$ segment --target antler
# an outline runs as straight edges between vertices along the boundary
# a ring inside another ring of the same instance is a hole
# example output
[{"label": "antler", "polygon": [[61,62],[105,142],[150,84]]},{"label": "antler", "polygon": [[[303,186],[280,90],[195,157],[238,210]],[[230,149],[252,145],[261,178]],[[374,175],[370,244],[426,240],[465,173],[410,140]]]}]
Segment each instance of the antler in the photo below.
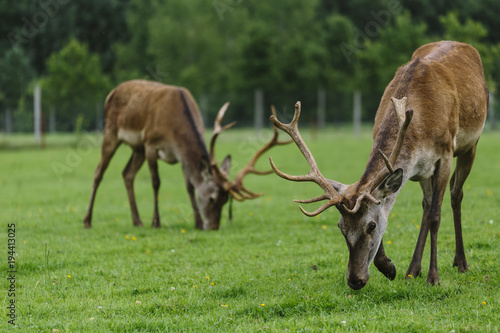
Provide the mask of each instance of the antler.
[{"label": "antler", "polygon": [[218,113],[214,122],[214,127],[212,135],[210,142],[210,162],[212,166],[217,165],[215,158],[214,146],[217,138],[220,133],[236,124],[236,122],[233,122],[224,126],[225,127],[221,127],[221,122],[227,109],[229,105],[229,102],[226,102],[221,108],[218,112]]},{"label": "antler", "polygon": [[321,173],[311,152],[300,135],[298,128],[298,122],[300,115],[301,107],[301,103],[299,100],[295,105],[295,112],[292,121],[288,124],[284,124],[278,121],[275,115],[272,115],[270,119],[273,122],[274,126],[288,133],[292,139],[296,144],[310,166],[310,170],[307,175],[299,176],[288,175],[279,170],[275,165],[271,157],[270,158],[270,163],[275,173],[282,178],[293,181],[311,181],[316,183],[324,190],[324,194],[315,198],[304,200],[294,200],[295,202],[304,203],[310,203],[325,200],[330,200],[313,212],[309,212],[305,210],[300,206],[301,211],[308,216],[315,216],[332,206],[337,205],[342,201],[342,197]]},{"label": "antler", "polygon": [[[256,153],[245,167],[241,169],[235,178],[231,183],[229,180],[228,175],[219,168],[215,159],[215,142],[219,134],[225,130],[233,126],[236,122],[221,127],[221,121],[230,103],[225,103],[219,111],[214,124],[214,129],[210,143],[210,159],[212,168],[220,179],[222,183],[223,188],[230,193],[233,198],[239,201],[256,198],[262,195],[252,192],[243,186],[243,180],[246,175],[249,174],[265,175],[273,172],[272,170],[264,171],[255,170],[255,165],[258,159],[268,150],[277,145],[282,145],[290,143],[292,141],[278,141],[278,131],[273,127],[274,134],[270,141],[260,149]],[[272,110],[272,114],[277,115],[273,105]]]},{"label": "antler", "polygon": [[[272,173],[273,170],[264,171],[260,171],[255,169],[255,165],[257,161],[263,154],[274,146],[279,145],[284,145],[292,142],[292,140],[284,141],[278,141],[278,133],[277,129],[273,125],[273,135],[270,141],[260,149],[258,150],[245,167],[241,169],[231,184],[232,184],[230,192],[233,197],[237,200],[241,201],[245,199],[252,199],[262,195],[263,194],[257,194],[250,191],[243,186],[243,178],[248,174],[266,175]],[[272,116],[276,117],[276,111],[274,106],[271,107]]]},{"label": "antler", "polygon": [[[406,107],[407,98],[405,97],[399,100],[393,97],[391,99],[394,105],[398,119],[400,127],[398,133],[397,139],[389,158],[380,150],[378,151],[381,155],[387,167],[388,171],[382,171],[375,179],[371,188],[370,193],[374,191],[382,182],[388,175],[394,172],[394,168],[393,166],[397,159],[400,153],[406,134],[409,125],[412,119],[413,115],[413,110],[409,110],[405,111]],[[404,119],[402,118],[404,113]]]}]

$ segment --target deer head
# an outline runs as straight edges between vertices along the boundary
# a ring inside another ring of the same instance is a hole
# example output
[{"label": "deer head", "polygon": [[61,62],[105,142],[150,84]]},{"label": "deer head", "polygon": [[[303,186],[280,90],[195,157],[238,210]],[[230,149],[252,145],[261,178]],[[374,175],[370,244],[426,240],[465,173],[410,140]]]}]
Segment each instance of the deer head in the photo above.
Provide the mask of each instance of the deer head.
[{"label": "deer head", "polygon": [[[378,151],[386,166],[386,170],[381,171],[371,182],[362,185],[358,182],[350,185],[346,185],[336,181],[325,178],[321,173],[312,154],[299,133],[298,124],[301,108],[301,102],[296,102],[293,120],[288,124],[284,124],[278,121],[275,115],[270,116],[274,126],[288,133],[296,144],[310,166],[310,171],[307,175],[299,176],[288,175],[278,169],[270,158],[271,165],[275,173],[282,178],[293,181],[310,181],[319,185],[324,191],[323,195],[307,200],[293,200],[300,203],[310,203],[328,200],[313,212],[309,212],[300,206],[301,211],[306,215],[311,217],[319,214],[334,205],[339,211],[341,215],[338,225],[345,238],[349,252],[349,261],[347,273],[348,284],[353,289],[360,289],[366,284],[369,278],[369,266],[377,254],[387,225],[387,218],[395,199],[394,194],[398,192],[402,184],[403,178],[403,169],[394,170],[393,166],[400,152],[407,129],[412,117],[413,110],[405,111],[406,103],[406,98],[399,100],[393,99],[400,125],[396,143],[389,158],[381,151]],[[396,276],[393,264],[385,268],[387,276]]]},{"label": "deer head", "polygon": [[[219,229],[221,211],[224,204],[231,198],[240,201],[256,198],[264,194],[259,193],[255,193],[246,188],[243,184],[244,177],[249,174],[264,175],[272,173],[272,170],[264,171],[255,170],[255,165],[258,160],[263,154],[274,146],[290,143],[292,141],[278,141],[278,131],[273,126],[273,135],[269,142],[259,149],[251,159],[248,164],[241,169],[232,181],[229,180],[229,171],[231,164],[231,156],[227,155],[220,166],[215,158],[215,146],[216,140],[220,133],[233,126],[235,122],[222,126],[221,123],[225,113],[229,105],[228,101],[222,106],[217,115],[214,124],[214,128],[210,142],[210,165],[203,167],[203,176],[205,181],[197,190],[197,199],[201,214],[203,218],[204,229]],[[272,107],[272,115],[276,114],[274,107]],[[230,209],[230,219],[231,217],[231,207]]]}]

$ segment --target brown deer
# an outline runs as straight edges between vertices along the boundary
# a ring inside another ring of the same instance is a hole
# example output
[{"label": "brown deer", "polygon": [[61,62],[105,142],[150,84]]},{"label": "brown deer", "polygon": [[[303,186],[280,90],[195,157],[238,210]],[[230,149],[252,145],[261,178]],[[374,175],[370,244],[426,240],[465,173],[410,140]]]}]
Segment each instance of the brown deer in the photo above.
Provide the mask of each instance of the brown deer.
[{"label": "brown deer", "polygon": [[341,215],[338,225],[345,238],[349,252],[347,275],[348,285],[353,289],[364,288],[369,278],[369,267],[372,261],[385,276],[392,280],[396,275],[396,270],[390,259],[385,255],[382,238],[388,223],[388,217],[403,184],[410,180],[419,182],[423,193],[423,214],[420,231],[414,254],[405,276],[409,278],[421,275],[421,262],[425,244],[429,230],[431,243],[430,264],[427,280],[428,285],[439,284],[437,264],[437,235],[440,224],[442,200],[450,177],[453,158],[457,157],[456,167],[450,181],[451,202],[454,219],[456,250],[453,264],[461,273],[468,269],[464,251],[461,227],[461,203],[463,196],[463,185],[471,170],[475,156],[477,143],[484,126],[488,105],[488,92],[479,53],[470,45],[451,41],[444,41],[424,45],[415,51],[409,63],[399,68],[383,94],[375,119],[373,131],[374,144],[364,173],[358,182],[348,185],[327,179],[321,174],[312,154],[301,137],[297,127],[300,114],[300,101],[296,104],[294,117],[290,124],[280,123],[275,116],[270,116],[274,125],[288,133],[297,145],[312,169],[307,176],[290,176],[277,169],[271,159],[272,168],[280,177],[294,181],[311,181],[316,183],[324,190],[324,194],[316,198],[296,202],[306,203],[329,200],[314,212],[308,212],[300,207],[305,215],[314,216],[335,205]]},{"label": "brown deer", "polygon": [[204,128],[199,109],[193,97],[187,89],[144,80],[133,80],[122,83],[109,93],[105,102],[106,119],[101,152],[101,159],[95,171],[92,193],[87,213],[84,219],[84,226],[89,229],[91,225],[93,207],[97,189],[114,153],[123,141],[133,149],[132,155],[122,174],[125,182],[134,226],[142,226],[135,199],[133,183],[136,174],[145,161],[147,161],[152,179],[154,194],[154,213],[152,226],[157,228],[161,226],[158,210],[158,192],[160,185],[157,158],[169,164],[181,163],[195,218],[195,226],[199,229],[218,229],[220,224],[221,210],[230,196],[239,201],[256,198],[261,195],[251,192],[243,186],[243,178],[248,174],[265,174],[272,173],[272,169],[266,172],[258,171],[254,168],[259,157],[273,146],[288,143],[278,141],[278,132],[274,128],[274,134],[270,141],[256,152],[248,164],[238,174],[232,182],[228,176],[231,160],[228,155],[219,168],[214,153],[216,138],[221,132],[235,124],[234,122],[221,128],[221,122],[229,104],[225,104],[219,111],[215,121],[214,131],[210,143],[209,153],[203,139]]}]

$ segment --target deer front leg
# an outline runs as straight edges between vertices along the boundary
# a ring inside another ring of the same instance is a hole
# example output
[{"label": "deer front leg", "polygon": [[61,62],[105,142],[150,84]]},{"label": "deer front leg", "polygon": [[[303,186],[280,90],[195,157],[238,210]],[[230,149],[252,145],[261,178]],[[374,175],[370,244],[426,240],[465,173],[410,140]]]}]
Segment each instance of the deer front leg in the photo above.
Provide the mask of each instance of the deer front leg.
[{"label": "deer front leg", "polygon": [[420,181],[420,185],[423,193],[423,197],[422,204],[423,212],[420,230],[418,238],[412,259],[408,269],[405,275],[405,279],[421,276],[421,262],[428,233],[429,227],[427,220],[428,211],[431,203],[432,191],[432,178]]},{"label": "deer front leg", "polygon": [[396,269],[394,265],[391,261],[391,259],[386,256],[385,253],[383,245],[383,238],[374,259],[374,263],[378,270],[388,278],[388,279],[393,280],[396,276]]},{"label": "deer front leg", "polygon": [[154,193],[154,212],[152,224],[152,227],[156,228],[160,228],[160,221],[158,209],[158,193],[160,185],[160,180],[158,172],[158,168],[156,150],[152,149],[147,149],[146,153],[146,157],[148,164],[152,180],[152,184]]},{"label": "deer front leg", "polygon": [[93,207],[97,190],[99,185],[113,155],[120,144],[120,141],[114,136],[109,134],[105,131],[101,148],[101,159],[95,171],[92,189],[92,192],[88,208],[86,215],[84,219],[84,228],[91,228],[92,215]]},{"label": "deer front leg", "polygon": [[143,224],[140,219],[136,203],[134,192],[134,181],[136,174],[143,164],[145,160],[144,149],[135,149],[130,159],[122,173],[126,188],[130,206],[134,226],[142,226]]},{"label": "deer front leg", "polygon": [[195,228],[198,229],[203,230],[203,222],[196,202],[194,186],[188,181],[187,182],[187,189],[190,199],[194,214],[195,220]]},{"label": "deer front leg", "polygon": [[437,264],[437,239],[441,218],[441,210],[442,202],[450,174],[452,162],[452,156],[448,157],[444,157],[441,159],[435,172],[435,181],[433,185],[433,194],[430,209],[429,207],[428,219],[430,223],[431,254],[429,270],[427,280],[428,285],[434,285],[439,284],[439,278]]},{"label": "deer front leg", "polygon": [[474,161],[476,150],[476,145],[469,151],[462,155],[458,156],[455,170],[450,181],[450,186],[451,204],[453,211],[455,233],[456,251],[453,266],[457,266],[459,272],[464,272],[468,270],[468,267],[465,254],[462,235],[461,220],[461,204],[463,197],[463,185],[471,170]]}]

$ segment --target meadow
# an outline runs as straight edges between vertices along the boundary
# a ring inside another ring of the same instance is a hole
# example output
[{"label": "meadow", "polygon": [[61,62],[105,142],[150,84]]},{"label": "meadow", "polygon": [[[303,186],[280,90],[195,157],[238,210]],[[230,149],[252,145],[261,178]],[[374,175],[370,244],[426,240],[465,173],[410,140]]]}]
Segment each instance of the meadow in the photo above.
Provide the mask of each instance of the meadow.
[{"label": "meadow", "polygon": [[[429,260],[429,244],[424,252],[422,277],[406,281],[404,274],[410,262],[418,234],[421,217],[421,190],[417,183],[408,182],[397,198],[384,239],[385,250],[398,270],[395,281],[388,281],[372,264],[370,278],[366,288],[352,291],[346,284],[348,253],[344,239],[337,227],[339,213],[333,208],[314,218],[304,216],[292,199],[318,196],[321,190],[314,184],[294,183],[283,180],[274,175],[247,177],[246,184],[251,190],[266,193],[258,199],[233,203],[233,221],[229,222],[227,205],[224,210],[220,231],[196,231],[180,166],[160,163],[160,205],[161,229],[152,229],[153,193],[147,167],[141,168],[135,183],[137,201],[144,227],[133,227],[121,172],[130,156],[130,149],[122,145],[111,162],[97,195],[92,228],[85,231],[82,221],[89,201],[93,174],[100,155],[100,135],[84,134],[77,139],[70,135],[49,136],[44,151],[31,145],[29,136],[2,137],[0,156],[0,209],[3,276],[8,273],[8,224],[15,224],[15,327],[7,322],[10,282],[4,278],[1,283],[1,312],[0,331],[39,332],[326,332],[499,332],[500,325],[500,132],[485,132],[480,140],[475,164],[465,186],[462,217],[465,248],[470,270],[462,275],[452,265],[455,247],[449,190],[445,197],[438,243],[439,286],[427,287],[426,282]],[[345,183],[356,182],[362,174],[372,143],[370,129],[366,128],[360,138],[354,138],[351,129],[330,127],[317,133],[301,130],[324,175]],[[253,130],[231,129],[219,137],[217,152],[219,161],[230,152],[233,158],[233,177],[271,133],[269,129],[256,137]],[[260,169],[269,169],[268,156],[284,171],[291,174],[305,174],[309,168],[294,145],[272,149],[258,164]]]}]

